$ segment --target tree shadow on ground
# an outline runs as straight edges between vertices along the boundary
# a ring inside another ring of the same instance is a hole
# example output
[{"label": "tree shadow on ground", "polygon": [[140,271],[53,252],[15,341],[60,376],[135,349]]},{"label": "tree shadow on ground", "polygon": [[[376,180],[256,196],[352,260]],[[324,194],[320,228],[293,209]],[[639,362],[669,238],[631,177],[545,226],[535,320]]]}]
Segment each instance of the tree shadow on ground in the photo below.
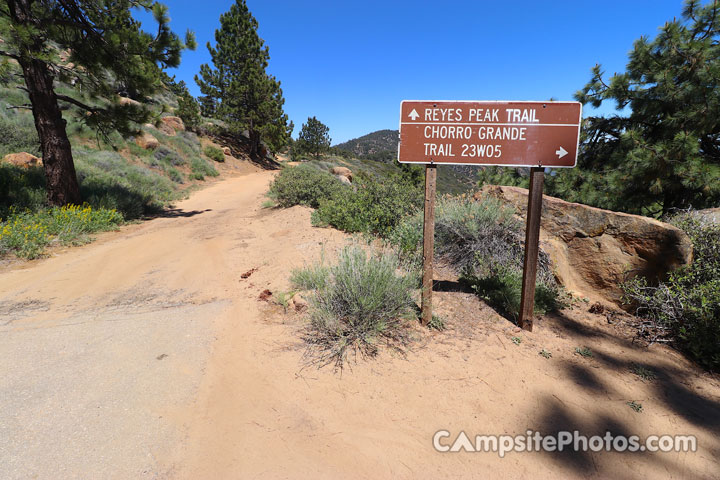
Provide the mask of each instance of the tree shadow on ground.
[{"label": "tree shadow on ground", "polygon": [[615,438],[621,436],[627,438],[637,434],[632,427],[621,421],[603,413],[587,416],[574,413],[570,407],[555,397],[550,396],[542,399],[538,404],[543,406],[531,430],[559,438],[562,432],[567,432],[572,435],[577,430],[578,435],[587,438],[587,441],[579,440],[577,450],[571,445],[564,447],[562,451],[540,451],[541,455],[545,456],[560,467],[571,471],[576,478],[603,478],[626,479],[637,478],[637,473],[627,468],[621,460],[629,461],[633,459],[643,460],[668,473],[671,478],[696,478],[698,472],[690,472],[681,456],[658,453],[606,451],[604,438],[602,441],[602,451],[592,452],[592,444],[601,440],[591,440],[594,435],[603,439],[608,431]]},{"label": "tree shadow on ground", "polygon": [[178,208],[167,208],[147,216],[146,219],[161,218],[178,218],[183,217],[187,218],[202,214],[203,213],[212,211],[212,209],[186,211]]},{"label": "tree shadow on ground", "polygon": [[[594,327],[590,318],[587,325],[561,312],[543,317],[543,325],[562,336],[569,337],[579,344],[589,346],[593,356],[585,362],[562,361],[558,368],[561,374],[578,386],[578,393],[594,397],[607,396],[620,405],[624,402],[622,396],[604,381],[593,370],[609,370],[627,377],[629,381],[640,378],[636,373],[640,366],[652,373],[654,377],[648,380],[646,388],[654,403],[659,403],[672,413],[696,427],[714,436],[720,428],[720,400],[692,389],[687,375],[697,373],[689,362],[685,366],[679,361],[672,362],[656,355],[649,355],[646,347],[633,342],[631,337],[611,333],[599,325]],[[572,408],[554,395],[538,403],[544,408],[539,414],[533,414],[534,424],[530,427],[543,433],[579,430],[584,436],[603,435],[608,430],[614,435],[638,435],[631,426],[607,415],[607,406],[613,406],[606,401],[598,402],[598,411],[583,416],[586,421],[572,415]],[[591,452],[547,452],[554,461],[573,470],[578,475],[586,476],[594,470],[601,478],[618,472],[603,471],[603,463],[594,461]],[[681,458],[645,453],[626,453],[621,455],[653,455],[652,463],[660,462],[662,467],[680,478],[690,478],[697,472],[685,471],[685,463]],[[603,344],[613,344],[619,351],[632,351],[636,355],[609,354]],[[716,444],[700,446],[710,452],[720,451],[720,441]],[[693,434],[687,431],[652,432],[658,434]],[[647,354],[644,361],[636,362],[637,353]]]},{"label": "tree shadow on ground", "polygon": [[462,282],[445,280],[437,280],[433,282],[433,291],[442,292],[472,293],[475,293],[473,289],[467,284]]}]

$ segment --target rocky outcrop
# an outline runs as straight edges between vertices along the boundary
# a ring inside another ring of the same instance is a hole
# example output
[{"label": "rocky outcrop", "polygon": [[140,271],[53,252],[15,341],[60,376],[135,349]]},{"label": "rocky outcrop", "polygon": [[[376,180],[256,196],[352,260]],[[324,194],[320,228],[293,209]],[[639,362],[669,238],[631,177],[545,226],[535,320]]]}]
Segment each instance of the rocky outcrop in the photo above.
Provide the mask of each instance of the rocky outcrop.
[{"label": "rocky outcrop", "polygon": [[[594,298],[599,298],[617,304],[621,304],[622,292],[619,286],[626,279],[640,274],[653,282],[666,276],[668,272],[692,261],[692,245],[688,236],[676,227],[650,218],[605,210],[576,203],[566,202],[555,197],[543,196],[541,227],[541,246],[550,256],[556,277],[569,290]],[[516,187],[486,186],[475,197],[492,196],[514,206],[521,216],[525,218],[527,208],[528,190]]]},{"label": "rocky outcrop", "polygon": [[704,220],[715,223],[720,223],[720,207],[716,208],[712,208],[701,210],[695,211],[695,214]]},{"label": "rocky outcrop", "polygon": [[8,163],[18,167],[24,168],[28,168],[42,165],[42,159],[26,152],[21,152],[17,153],[12,153],[5,156],[2,160],[3,163]]},{"label": "rocky outcrop", "polygon": [[136,144],[142,148],[149,150],[155,149],[159,146],[159,142],[156,137],[148,133],[144,132],[142,134],[138,135],[135,139]]},{"label": "rocky outcrop", "polygon": [[336,166],[331,169],[331,173],[340,179],[344,183],[350,184],[352,181],[352,173],[350,169],[346,167]]},{"label": "rocky outcrop", "polygon": [[167,135],[171,136],[175,136],[177,131],[184,131],[185,127],[183,122],[181,118],[176,116],[167,116],[161,118],[161,122],[159,126],[160,130]]}]

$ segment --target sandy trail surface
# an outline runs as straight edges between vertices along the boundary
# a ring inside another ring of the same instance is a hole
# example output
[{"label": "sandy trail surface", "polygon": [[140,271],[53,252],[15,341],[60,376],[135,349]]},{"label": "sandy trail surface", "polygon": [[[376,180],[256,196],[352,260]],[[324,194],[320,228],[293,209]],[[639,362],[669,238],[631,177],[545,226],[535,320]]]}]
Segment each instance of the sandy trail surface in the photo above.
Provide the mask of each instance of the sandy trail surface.
[{"label": "sandy trail surface", "polygon": [[[299,335],[305,317],[258,298],[261,291],[287,292],[289,270],[323,256],[329,257],[349,239],[339,231],[311,228],[308,208],[274,210],[260,208],[273,172],[259,172],[224,180],[196,193],[164,216],[100,236],[97,242],[46,259],[8,267],[0,275],[0,361],[5,368],[0,381],[0,478],[528,478],[718,478],[720,474],[720,383],[665,346],[641,347],[610,317],[588,314],[586,305],[541,319],[532,334],[514,332],[514,327],[448,278],[436,296],[437,310],[446,320],[448,330],[438,333],[415,329],[416,340],[404,357],[384,351],[375,359],[360,359],[341,373],[308,365]],[[571,430],[590,436],[610,431],[617,435],[685,434],[697,437],[698,452],[639,453],[593,452],[510,452],[502,459],[495,453],[438,453],[433,447],[433,435],[441,429],[450,433],[441,443],[450,444],[462,430],[469,436]],[[633,362],[653,370],[658,378],[646,382],[629,372]],[[583,358],[573,351],[587,345],[594,356]],[[635,400],[644,410],[636,414],[626,403]],[[537,355],[542,348],[553,353],[549,360]]]}]

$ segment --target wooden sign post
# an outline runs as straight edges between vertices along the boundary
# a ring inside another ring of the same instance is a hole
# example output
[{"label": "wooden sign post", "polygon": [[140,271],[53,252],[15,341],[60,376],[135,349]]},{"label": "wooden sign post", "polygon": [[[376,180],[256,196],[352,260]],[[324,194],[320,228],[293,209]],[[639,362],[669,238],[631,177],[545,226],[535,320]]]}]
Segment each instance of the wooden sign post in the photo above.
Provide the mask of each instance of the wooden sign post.
[{"label": "wooden sign post", "polygon": [[426,325],[432,320],[432,289],[436,178],[437,164],[502,166],[511,167],[531,167],[531,179],[529,196],[523,274],[521,308],[518,325],[527,330],[532,331],[542,199],[544,168],[572,168],[576,164],[579,142],[581,115],[581,104],[577,102],[461,101],[402,101],[400,112],[400,139],[397,159],[401,163],[426,164],[426,172],[423,239],[422,323]]},{"label": "wooden sign post", "polygon": [[423,264],[422,297],[421,303],[422,313],[422,324],[427,326],[432,319],[432,298],[433,278],[434,238],[435,212],[436,188],[436,165],[428,164],[425,170],[425,187],[424,210],[423,243]]},{"label": "wooden sign post", "polygon": [[532,331],[533,323],[534,300],[537,270],[537,262],[539,250],[539,234],[541,217],[543,184],[544,178],[544,168],[534,167],[531,170],[530,186],[528,200],[524,258],[520,313],[518,321],[518,326],[528,331]]}]

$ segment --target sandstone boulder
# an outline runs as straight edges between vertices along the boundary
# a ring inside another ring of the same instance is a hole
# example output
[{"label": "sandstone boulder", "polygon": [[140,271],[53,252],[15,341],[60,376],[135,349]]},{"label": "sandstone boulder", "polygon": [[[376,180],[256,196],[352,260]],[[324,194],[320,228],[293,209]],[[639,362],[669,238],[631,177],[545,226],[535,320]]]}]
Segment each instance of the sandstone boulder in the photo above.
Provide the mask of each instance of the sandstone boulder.
[{"label": "sandstone boulder", "polygon": [[226,155],[231,156],[232,154],[231,149],[229,147],[225,146],[226,147],[222,147],[223,154]]},{"label": "sandstone boulder", "polygon": [[[650,218],[604,210],[543,195],[543,201],[540,238],[542,248],[549,254],[557,278],[568,290],[594,298],[599,298],[620,305],[622,294],[619,284],[631,276],[640,275],[654,281],[663,278],[669,271],[692,262],[692,243],[684,232],[673,226]],[[475,196],[493,196],[515,207],[522,218],[526,218],[528,190],[516,187],[494,186],[490,185],[485,187]]]},{"label": "sandstone boulder", "polygon": [[148,133],[144,132],[142,134],[138,135],[135,139],[136,144],[142,148],[149,150],[155,149],[159,146],[159,142],[156,137]]},{"label": "sandstone boulder", "polygon": [[18,153],[12,153],[5,156],[2,160],[2,162],[11,164],[18,167],[27,168],[38,166],[42,165],[42,159],[31,154],[24,152],[20,152]]},{"label": "sandstone boulder", "polygon": [[118,103],[121,105],[128,105],[141,106],[140,102],[137,101],[133,99],[127,97],[119,96],[118,99]]},{"label": "sandstone boulder", "polygon": [[162,117],[160,120],[160,130],[168,135],[175,135],[175,132],[181,132],[185,131],[185,125],[180,117]]},{"label": "sandstone boulder", "polygon": [[352,183],[350,179],[348,177],[339,175],[335,175],[335,176],[340,182],[348,185],[352,185]]},{"label": "sandstone boulder", "polygon": [[339,178],[344,177],[347,181],[343,183],[352,183],[352,173],[350,169],[346,167],[336,166],[331,169],[331,173]]}]

